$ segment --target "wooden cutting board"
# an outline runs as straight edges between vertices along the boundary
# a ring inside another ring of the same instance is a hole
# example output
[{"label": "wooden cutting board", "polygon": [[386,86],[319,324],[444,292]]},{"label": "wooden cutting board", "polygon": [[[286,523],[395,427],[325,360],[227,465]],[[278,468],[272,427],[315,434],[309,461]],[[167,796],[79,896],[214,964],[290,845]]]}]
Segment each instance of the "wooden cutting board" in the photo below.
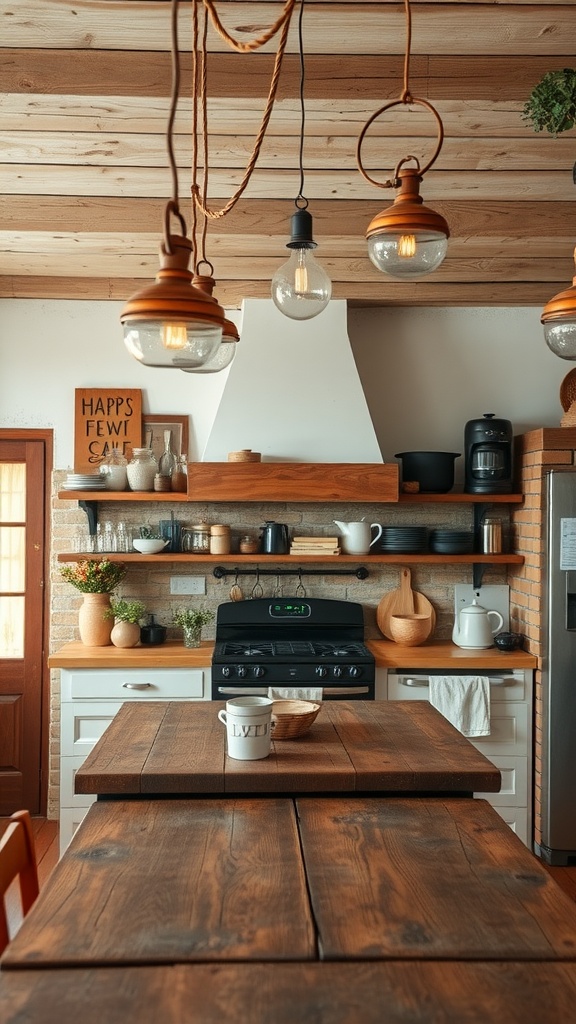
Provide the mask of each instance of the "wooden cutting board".
[{"label": "wooden cutting board", "polygon": [[411,587],[411,572],[409,568],[402,567],[400,577],[400,587],[384,596],[379,603],[376,613],[377,626],[387,639],[393,639],[390,632],[390,619],[392,615],[403,614],[413,614],[428,615],[430,619],[430,635],[433,631],[436,623],[436,613],[431,603],[424,595],[417,591],[413,591]]}]

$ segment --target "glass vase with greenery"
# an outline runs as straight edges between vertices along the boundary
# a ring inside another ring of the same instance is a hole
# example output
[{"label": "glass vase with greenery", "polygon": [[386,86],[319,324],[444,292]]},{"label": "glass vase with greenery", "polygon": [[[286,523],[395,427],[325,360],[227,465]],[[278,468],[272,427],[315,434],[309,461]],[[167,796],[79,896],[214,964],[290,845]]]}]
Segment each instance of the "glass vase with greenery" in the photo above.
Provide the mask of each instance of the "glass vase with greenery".
[{"label": "glass vase with greenery", "polygon": [[172,621],[174,625],[180,626],[183,630],[184,647],[198,647],[200,643],[202,627],[210,622],[214,619],[214,613],[209,610],[201,608],[186,608],[174,612]]}]

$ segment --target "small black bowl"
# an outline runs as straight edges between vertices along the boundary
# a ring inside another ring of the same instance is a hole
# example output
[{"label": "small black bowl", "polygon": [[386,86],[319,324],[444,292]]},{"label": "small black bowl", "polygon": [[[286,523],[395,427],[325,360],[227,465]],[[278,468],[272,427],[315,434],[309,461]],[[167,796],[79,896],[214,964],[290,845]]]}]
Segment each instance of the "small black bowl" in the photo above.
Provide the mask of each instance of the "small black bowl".
[{"label": "small black bowl", "polygon": [[509,652],[517,650],[520,646],[523,638],[522,635],[510,632],[501,632],[494,637],[494,643],[498,649]]}]

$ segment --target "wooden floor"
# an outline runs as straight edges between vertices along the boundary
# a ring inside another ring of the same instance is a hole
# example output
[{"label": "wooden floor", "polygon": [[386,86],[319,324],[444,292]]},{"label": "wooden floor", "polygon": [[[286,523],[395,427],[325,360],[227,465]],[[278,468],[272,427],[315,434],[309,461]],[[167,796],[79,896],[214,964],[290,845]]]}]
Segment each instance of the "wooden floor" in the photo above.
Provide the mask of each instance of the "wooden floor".
[{"label": "wooden floor", "polygon": [[[58,822],[37,817],[33,821],[38,865],[40,888],[44,884],[59,858]],[[576,867],[553,867],[544,865],[560,887],[576,902]],[[6,902],[7,906],[11,935],[16,930],[20,922],[20,916],[17,892],[9,892]],[[0,818],[0,836],[8,819]]]}]

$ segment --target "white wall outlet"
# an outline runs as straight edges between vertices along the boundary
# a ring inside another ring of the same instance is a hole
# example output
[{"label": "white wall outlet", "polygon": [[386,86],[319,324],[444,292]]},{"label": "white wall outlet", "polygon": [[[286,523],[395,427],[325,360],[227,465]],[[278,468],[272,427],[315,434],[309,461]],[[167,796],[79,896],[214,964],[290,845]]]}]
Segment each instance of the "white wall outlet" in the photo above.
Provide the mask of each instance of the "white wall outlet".
[{"label": "white wall outlet", "polygon": [[508,631],[510,619],[509,606],[509,585],[489,585],[475,588],[471,585],[455,585],[455,614],[465,607],[469,606],[475,598],[481,606],[489,610],[495,610],[503,616],[503,624],[500,631]]},{"label": "white wall outlet", "polygon": [[184,595],[197,594],[206,595],[206,578],[202,576],[185,575],[187,576],[174,576],[170,577],[170,593],[174,595]]}]

